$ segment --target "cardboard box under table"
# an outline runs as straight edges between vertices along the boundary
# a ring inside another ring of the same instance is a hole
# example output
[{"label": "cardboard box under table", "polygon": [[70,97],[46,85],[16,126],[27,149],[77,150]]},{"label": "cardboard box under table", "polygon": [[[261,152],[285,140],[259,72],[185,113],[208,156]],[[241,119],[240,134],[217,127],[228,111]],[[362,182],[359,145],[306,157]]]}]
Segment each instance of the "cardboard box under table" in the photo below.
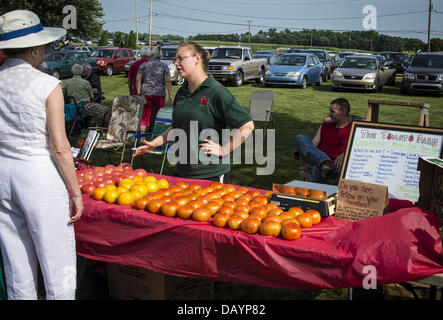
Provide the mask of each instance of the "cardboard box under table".
[{"label": "cardboard box under table", "polygon": [[214,285],[213,281],[204,279],[193,279],[168,275],[133,266],[128,266],[111,263],[107,263],[109,293],[112,298],[123,300],[200,300],[213,299],[214,295]]}]

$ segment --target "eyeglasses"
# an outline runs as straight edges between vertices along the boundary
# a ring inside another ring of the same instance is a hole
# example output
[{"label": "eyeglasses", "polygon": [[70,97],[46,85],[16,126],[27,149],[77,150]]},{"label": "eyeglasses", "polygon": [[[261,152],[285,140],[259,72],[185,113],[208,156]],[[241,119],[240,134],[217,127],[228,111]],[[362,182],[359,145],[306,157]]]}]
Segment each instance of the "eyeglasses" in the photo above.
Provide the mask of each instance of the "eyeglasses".
[{"label": "eyeglasses", "polygon": [[174,63],[177,62],[181,62],[186,58],[194,56],[191,54],[192,55],[182,56],[176,56],[174,59]]}]

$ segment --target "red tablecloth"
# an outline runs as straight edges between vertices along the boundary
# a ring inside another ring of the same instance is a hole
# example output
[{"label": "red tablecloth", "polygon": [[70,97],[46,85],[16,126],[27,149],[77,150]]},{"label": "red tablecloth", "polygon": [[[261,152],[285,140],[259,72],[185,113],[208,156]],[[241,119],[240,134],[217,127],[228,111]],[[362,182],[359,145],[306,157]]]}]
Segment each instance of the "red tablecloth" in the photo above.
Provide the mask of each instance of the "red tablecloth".
[{"label": "red tablecloth", "polygon": [[[291,241],[260,235],[250,235],[243,232],[214,226],[210,222],[206,223],[167,217],[119,205],[107,204],[84,195],[85,209],[83,216],[75,225],[78,254],[91,259],[136,266],[171,275],[227,281],[274,287],[306,289],[361,287],[364,279],[368,274],[365,266],[374,266],[376,271],[377,285],[404,282],[443,272],[441,263],[442,243],[438,231],[440,222],[433,213],[413,207],[403,208],[383,216],[353,223],[337,220],[333,217],[324,218],[320,224],[308,229],[303,229],[301,239]],[[153,175],[166,178],[171,183],[181,180],[206,186],[211,182],[200,180],[189,180]],[[391,208],[396,207],[410,206],[409,202],[391,202]]]}]

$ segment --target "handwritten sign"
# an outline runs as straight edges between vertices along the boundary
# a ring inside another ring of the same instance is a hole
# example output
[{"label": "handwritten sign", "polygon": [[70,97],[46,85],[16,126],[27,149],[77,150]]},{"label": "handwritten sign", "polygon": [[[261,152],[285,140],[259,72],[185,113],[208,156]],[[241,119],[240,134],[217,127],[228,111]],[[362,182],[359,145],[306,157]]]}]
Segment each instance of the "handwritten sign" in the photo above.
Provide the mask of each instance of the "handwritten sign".
[{"label": "handwritten sign", "polygon": [[335,218],[344,220],[353,221],[363,220],[369,218],[383,215],[388,209],[388,187],[376,184],[364,183],[350,180],[342,179],[339,184],[339,190],[336,207]]},{"label": "handwritten sign", "polygon": [[443,129],[438,129],[388,124],[361,122],[354,122],[349,137],[341,178],[351,180],[384,185],[388,186],[390,197],[409,200],[415,203],[419,196],[419,189],[420,173],[417,169],[418,157],[423,156],[441,157],[443,141]]}]

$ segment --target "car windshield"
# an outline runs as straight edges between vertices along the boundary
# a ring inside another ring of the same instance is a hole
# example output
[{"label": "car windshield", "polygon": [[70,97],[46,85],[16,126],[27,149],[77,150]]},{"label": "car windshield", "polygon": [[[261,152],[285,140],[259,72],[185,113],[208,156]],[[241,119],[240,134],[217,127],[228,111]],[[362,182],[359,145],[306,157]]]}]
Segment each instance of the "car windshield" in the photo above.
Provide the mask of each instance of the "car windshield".
[{"label": "car windshield", "polygon": [[309,51],[307,50],[306,52],[314,54],[318,57],[321,62],[324,62],[326,59],[325,53],[320,51]]},{"label": "car windshield", "polygon": [[284,65],[301,66],[305,65],[306,60],[306,56],[287,55],[283,55],[279,57],[275,64],[280,65]]},{"label": "car windshield", "polygon": [[436,56],[430,55],[417,55],[413,60],[411,66],[415,67],[434,68],[443,68],[443,55],[434,55]]},{"label": "car windshield", "polygon": [[349,57],[351,58],[345,58],[340,66],[340,68],[348,68],[367,69],[376,69],[376,63],[375,59],[357,58]]},{"label": "car windshield", "polygon": [[224,48],[218,48],[216,49],[215,49],[211,57],[214,58],[222,58],[241,59],[242,57],[242,49]]},{"label": "car windshield", "polygon": [[161,51],[161,60],[172,60],[174,59],[178,48],[162,48]]},{"label": "car windshield", "polygon": [[408,60],[409,56],[408,54],[400,53],[383,53],[382,55],[386,57],[388,59],[394,61],[403,61]]},{"label": "car windshield", "polygon": [[92,56],[95,57],[112,57],[113,53],[113,50],[98,50],[94,52]]},{"label": "car windshield", "polygon": [[45,59],[45,61],[58,62],[59,62],[63,60],[65,56],[65,53],[55,52],[51,54]]}]

